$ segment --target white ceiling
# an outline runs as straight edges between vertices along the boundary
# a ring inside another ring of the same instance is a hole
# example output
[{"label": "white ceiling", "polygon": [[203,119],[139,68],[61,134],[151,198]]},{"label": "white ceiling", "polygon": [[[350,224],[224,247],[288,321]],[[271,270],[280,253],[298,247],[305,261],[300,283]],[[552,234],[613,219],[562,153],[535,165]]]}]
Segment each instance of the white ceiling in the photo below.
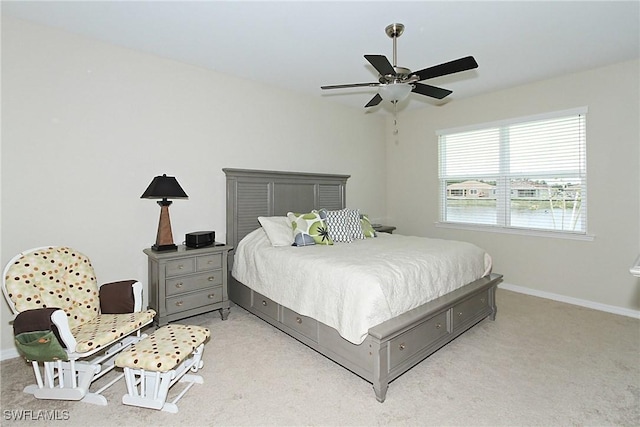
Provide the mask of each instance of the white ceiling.
[{"label": "white ceiling", "polygon": [[[376,93],[376,88],[364,88],[322,91],[320,85],[377,81],[377,73],[364,58],[363,54],[383,54],[392,62],[392,41],[383,31],[388,24],[396,22],[405,24],[405,32],[398,40],[398,65],[416,70],[473,54],[479,65],[478,69],[425,81],[454,91],[446,102],[543,79],[640,57],[640,1],[411,1],[296,1],[281,2],[211,1],[178,1],[44,1],[2,1],[2,13],[56,27],[119,45],[276,86],[309,94],[361,109]],[[419,108],[444,102],[412,93],[402,108]],[[389,110],[388,103],[383,103],[371,112]]]}]

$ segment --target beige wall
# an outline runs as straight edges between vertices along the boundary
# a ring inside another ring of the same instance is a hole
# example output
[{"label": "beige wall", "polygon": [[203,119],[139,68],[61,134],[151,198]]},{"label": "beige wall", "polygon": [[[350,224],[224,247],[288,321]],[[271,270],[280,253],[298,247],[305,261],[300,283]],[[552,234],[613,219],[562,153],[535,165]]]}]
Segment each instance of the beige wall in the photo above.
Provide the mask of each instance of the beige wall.
[{"label": "beige wall", "polygon": [[[300,95],[20,21],[3,17],[2,28],[1,265],[21,250],[48,244],[64,244],[77,247],[92,257],[100,282],[135,276],[146,284],[146,260],[141,250],[154,242],[160,208],[153,201],[138,199],[155,174],[175,175],[191,198],[174,202],[170,211],[175,239],[179,243],[187,231],[214,229],[224,239],[225,223],[224,167],[339,173],[350,174],[347,203],[398,227],[399,233],[469,240],[486,248],[494,257],[496,271],[504,274],[507,283],[549,293],[637,311],[639,307],[640,281],[627,272],[640,250],[640,152],[638,60],[416,111],[399,113],[399,141],[392,137],[391,119],[335,105],[315,96]],[[443,229],[434,226],[438,218],[437,141],[435,130],[571,108],[588,106],[589,230],[596,238],[591,242]],[[0,357],[14,353],[7,306],[0,302]]]},{"label": "beige wall", "polygon": [[[153,201],[139,198],[155,174],[175,175],[190,198],[173,202],[171,216],[175,242],[182,242],[185,232],[214,229],[219,240],[225,239],[225,177],[221,169],[227,167],[349,174],[347,204],[379,217],[385,217],[385,169],[384,119],[336,105],[319,97],[300,95],[195,67],[93,41],[89,39],[4,17],[2,21],[2,228],[1,261],[2,267],[15,253],[34,247],[53,244],[71,245],[91,256],[100,282],[125,278],[137,278],[146,284],[146,259],[141,250],[155,242],[160,207]],[[2,352],[13,349],[9,310],[3,298],[0,332]]]},{"label": "beige wall", "polygon": [[[486,248],[494,257],[495,271],[504,274],[505,283],[528,288],[536,292],[556,295],[636,311],[640,308],[640,280],[629,274],[629,268],[640,251],[639,230],[640,206],[638,188],[640,180],[640,129],[639,64],[638,60],[535,83],[465,100],[457,100],[440,107],[404,113],[399,117],[400,129],[397,145],[389,133],[387,142],[388,212],[391,220],[401,233],[471,241]],[[587,106],[588,216],[588,232],[596,236],[593,242],[438,228],[438,155],[436,130],[573,108]]]}]

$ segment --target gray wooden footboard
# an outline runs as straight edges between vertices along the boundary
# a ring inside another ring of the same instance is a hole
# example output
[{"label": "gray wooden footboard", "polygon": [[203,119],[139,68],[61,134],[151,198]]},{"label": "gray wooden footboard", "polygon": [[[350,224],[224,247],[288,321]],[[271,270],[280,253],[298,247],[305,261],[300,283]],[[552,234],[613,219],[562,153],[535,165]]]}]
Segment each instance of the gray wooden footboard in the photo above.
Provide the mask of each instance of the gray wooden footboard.
[{"label": "gray wooden footboard", "polygon": [[229,297],[235,303],[372,383],[378,401],[383,402],[390,382],[417,364],[425,358],[485,318],[495,319],[496,314],[495,295],[496,286],[501,281],[502,275],[491,274],[448,294],[371,328],[363,343],[356,345],[342,338],[335,329],[313,319],[299,314],[254,291],[231,277],[229,281]]},{"label": "gray wooden footboard", "polygon": [[[313,319],[299,314],[250,289],[229,274],[228,288],[229,298],[235,303],[372,383],[378,401],[383,402],[390,382],[434,352],[485,318],[496,319],[495,289],[503,277],[498,274],[491,274],[466,285],[448,294],[371,328],[363,343],[356,345],[342,338],[335,329]],[[242,238],[260,226],[257,217],[283,215],[290,211],[300,212],[323,208],[340,209],[346,206],[346,182],[349,175],[318,174],[234,169],[224,169],[227,179],[227,244],[235,247]],[[233,263],[233,251],[231,251],[228,265],[231,270]]]}]

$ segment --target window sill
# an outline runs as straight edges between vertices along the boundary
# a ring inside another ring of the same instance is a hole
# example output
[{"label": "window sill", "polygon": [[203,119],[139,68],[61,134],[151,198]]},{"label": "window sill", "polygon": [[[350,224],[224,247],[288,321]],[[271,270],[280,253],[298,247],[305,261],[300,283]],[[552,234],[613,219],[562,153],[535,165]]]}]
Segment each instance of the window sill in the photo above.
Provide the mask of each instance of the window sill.
[{"label": "window sill", "polygon": [[585,234],[581,234],[558,231],[531,230],[527,229],[510,228],[495,226],[487,226],[472,224],[468,224],[445,222],[435,222],[436,227],[441,228],[465,230],[497,233],[530,236],[536,237],[555,238],[571,240],[592,241],[595,239],[595,235]]}]

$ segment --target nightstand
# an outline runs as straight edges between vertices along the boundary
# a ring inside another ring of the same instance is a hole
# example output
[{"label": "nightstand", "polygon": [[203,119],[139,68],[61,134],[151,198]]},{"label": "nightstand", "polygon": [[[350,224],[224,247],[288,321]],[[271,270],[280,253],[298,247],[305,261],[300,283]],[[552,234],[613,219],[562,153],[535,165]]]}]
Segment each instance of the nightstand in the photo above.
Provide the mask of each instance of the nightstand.
[{"label": "nightstand", "polygon": [[148,256],[149,307],[155,310],[157,314],[154,320],[158,326],[162,326],[170,322],[210,311],[219,310],[223,321],[227,319],[230,307],[227,290],[227,254],[233,247],[221,244],[195,249],[180,245],[177,250],[162,252],[156,252],[149,248],[142,250]]},{"label": "nightstand", "polygon": [[396,228],[395,226],[377,225],[373,226],[372,226],[376,232],[379,232],[392,234],[393,232]]}]

